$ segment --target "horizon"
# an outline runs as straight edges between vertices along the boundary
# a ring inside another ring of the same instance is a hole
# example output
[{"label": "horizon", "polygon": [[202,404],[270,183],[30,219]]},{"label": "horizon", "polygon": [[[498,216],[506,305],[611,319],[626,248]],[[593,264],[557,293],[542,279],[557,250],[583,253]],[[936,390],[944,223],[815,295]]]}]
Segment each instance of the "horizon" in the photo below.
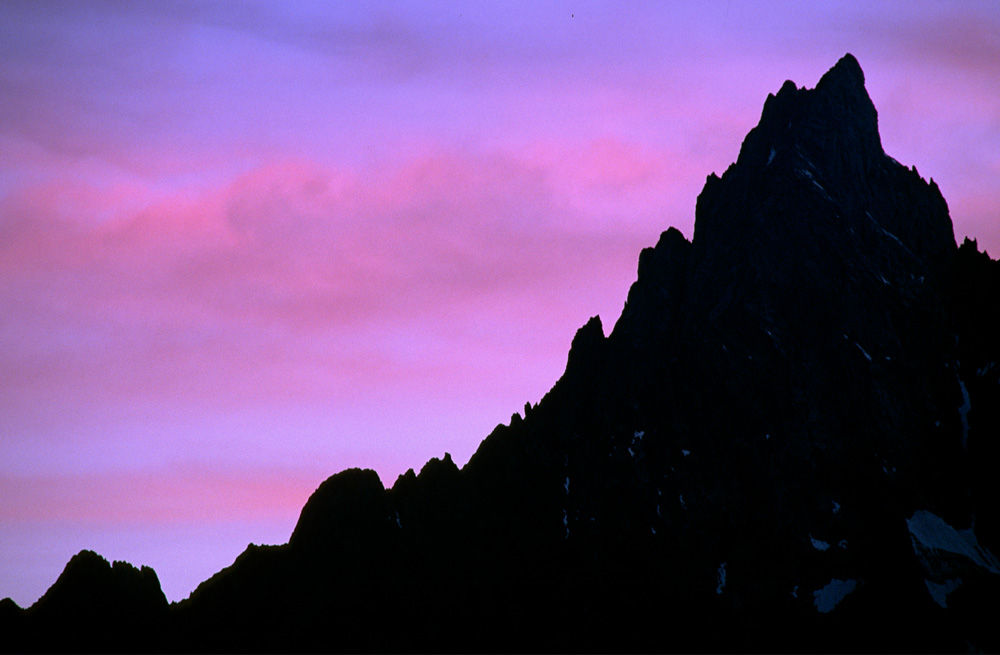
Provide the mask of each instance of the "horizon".
[{"label": "horizon", "polygon": [[308,496],[330,475],[353,466],[375,470],[387,488],[404,472],[448,451],[461,467],[495,426],[540,400],[563,372],[572,336],[594,314],[610,333],[636,274],[639,253],[671,226],[692,237],[696,199],[708,174],[725,172],[764,105],[787,78],[808,89],[848,51],[861,62],[886,153],[937,183],[950,208],[957,244],[968,235],[995,258],[1000,252],[1000,187],[1000,8],[994,3],[835,3],[684,3],[631,5],[628,13],[598,2],[524,6],[463,2],[336,5],[262,2],[159,5],[41,3],[0,5],[0,273],[2,394],[0,594],[27,608],[52,585],[72,555],[83,549],[155,569],[168,600],[178,601],[253,543],[285,543]]}]

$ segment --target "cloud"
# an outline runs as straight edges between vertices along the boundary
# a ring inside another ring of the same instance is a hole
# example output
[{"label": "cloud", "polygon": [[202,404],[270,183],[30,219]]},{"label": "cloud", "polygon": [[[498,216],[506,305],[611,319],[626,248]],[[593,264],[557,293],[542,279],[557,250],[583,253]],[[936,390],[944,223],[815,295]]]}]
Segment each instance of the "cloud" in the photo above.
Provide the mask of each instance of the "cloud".
[{"label": "cloud", "polygon": [[298,512],[322,478],[295,470],[261,469],[230,472],[202,467],[187,467],[178,469],[149,472],[121,472],[111,476],[104,474],[75,474],[40,476],[21,478],[6,476],[0,480],[0,491],[6,500],[0,512],[0,521],[49,521],[159,523],[184,521],[239,520],[281,518]]},{"label": "cloud", "polygon": [[[958,238],[970,233],[997,256],[998,159],[997,16],[992,4],[908,3],[906,12],[882,3],[673,3],[621,8],[611,5],[408,4],[220,2],[136,3],[0,2],[0,414],[3,418],[0,491],[15,540],[31,519],[143,522],[294,515],[322,476],[350,465],[373,466],[390,485],[394,474],[449,449],[460,463],[496,422],[545,393],[562,371],[573,332],[595,313],[611,328],[634,278],[638,252],[671,224],[691,235],[695,200],[708,173],[725,171],[760,112],[761,102],[787,78],[809,87],[847,50],[864,65],[889,154],[938,181],[952,209]],[[231,560],[247,540],[198,549],[222,558],[201,569],[185,561],[190,585]],[[37,585],[50,584],[67,559],[62,552]]]},{"label": "cloud", "polygon": [[[449,151],[425,152],[394,168],[367,172],[294,159],[259,167],[208,189],[190,189],[165,197],[158,189],[90,185],[74,178],[24,186],[0,199],[4,238],[0,244],[0,298],[9,309],[0,328],[0,372],[6,392],[5,408],[20,426],[54,405],[167,400],[197,404],[314,401],[353,391],[367,393],[410,385],[448,386],[471,371],[484,386],[521,351],[519,369],[536,371],[535,357],[562,363],[571,333],[603,303],[616,318],[633,275],[637,250],[653,241],[659,228],[646,223],[654,209],[602,226],[605,216],[588,216],[579,196],[596,187],[600,194],[670,192],[669,184],[651,172],[657,157],[630,145],[604,140],[579,156],[560,154],[558,175],[544,161]],[[617,177],[601,181],[601,166],[615,167]],[[539,337],[538,325],[546,326],[562,337]]]},{"label": "cloud", "polygon": [[[990,3],[958,3],[930,5],[930,11],[912,12],[897,13],[891,22],[878,22],[879,38],[906,58],[927,67],[938,67],[954,74],[970,73],[996,79],[996,67],[991,64],[1000,59],[1000,15]],[[870,22],[862,26],[868,33],[874,35],[875,25]]]}]

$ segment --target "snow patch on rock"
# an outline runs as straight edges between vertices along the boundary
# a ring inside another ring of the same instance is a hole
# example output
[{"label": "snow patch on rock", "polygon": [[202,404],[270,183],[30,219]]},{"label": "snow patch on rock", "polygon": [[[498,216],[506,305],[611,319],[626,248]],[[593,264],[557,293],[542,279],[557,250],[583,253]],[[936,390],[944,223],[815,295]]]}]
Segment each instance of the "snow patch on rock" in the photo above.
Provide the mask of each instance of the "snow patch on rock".
[{"label": "snow patch on rock", "polygon": [[918,510],[907,522],[914,550],[925,572],[925,584],[933,600],[943,608],[947,608],[947,596],[961,586],[964,577],[985,573],[1000,575],[1000,561],[989,551],[980,545],[972,529],[957,530],[929,511]]},{"label": "snow patch on rock", "polygon": [[830,545],[829,543],[824,541],[813,538],[811,534],[809,536],[812,545],[816,550],[821,551],[825,551],[829,549]]},{"label": "snow patch on rock", "polygon": [[829,583],[822,588],[813,592],[815,608],[821,613],[829,613],[849,594],[857,588],[858,582],[852,579],[845,580],[833,579]]},{"label": "snow patch on rock", "polygon": [[992,573],[1000,575],[1000,561],[990,552],[980,545],[972,529],[956,530],[939,517],[928,511],[918,510],[907,522],[915,552],[922,562],[932,562],[948,554],[960,557]]}]

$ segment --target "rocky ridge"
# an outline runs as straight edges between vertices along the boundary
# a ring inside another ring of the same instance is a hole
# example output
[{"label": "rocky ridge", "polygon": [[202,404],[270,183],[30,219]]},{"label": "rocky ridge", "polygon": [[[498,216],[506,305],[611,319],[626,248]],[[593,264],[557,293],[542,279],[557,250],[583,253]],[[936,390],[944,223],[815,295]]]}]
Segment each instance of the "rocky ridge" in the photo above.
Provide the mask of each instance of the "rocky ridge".
[{"label": "rocky ridge", "polygon": [[103,589],[94,616],[119,617],[135,629],[117,642],[100,631],[77,634],[72,650],[320,651],[533,651],[878,650],[945,651],[1000,648],[992,620],[1000,609],[1000,512],[991,481],[1000,459],[1000,265],[967,240],[957,248],[947,206],[937,186],[885,154],[861,67],[847,54],[810,90],[788,82],[765,102],[760,122],[744,139],[737,161],[720,177],[710,175],[698,199],[693,240],[670,228],[639,256],[638,274],[620,318],[606,337],[600,318],[592,318],[574,337],[564,374],[542,401],[495,429],[461,471],[447,455],[401,477],[387,490],[373,471],[347,470],[326,480],[308,501],[288,545],[249,547],[232,565],[205,582],[185,601],[166,607],[152,571],[111,567],[112,577],[89,555],[78,555],[46,596],[27,611],[0,605],[0,622],[22,638],[13,650],[49,649],[49,628],[64,624],[81,588]]}]

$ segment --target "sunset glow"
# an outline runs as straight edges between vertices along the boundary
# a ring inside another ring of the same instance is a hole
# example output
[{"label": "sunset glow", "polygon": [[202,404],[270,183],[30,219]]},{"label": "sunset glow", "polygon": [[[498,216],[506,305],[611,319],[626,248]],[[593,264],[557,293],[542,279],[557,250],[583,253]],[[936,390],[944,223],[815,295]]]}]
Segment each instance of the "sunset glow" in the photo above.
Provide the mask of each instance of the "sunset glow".
[{"label": "sunset glow", "polygon": [[620,313],[641,251],[672,225],[691,238],[696,198],[707,175],[733,163],[766,98],[787,79],[809,88],[847,51],[863,66],[887,153],[938,184],[950,207],[957,240],[972,237],[995,258],[1000,252],[1000,4],[994,2],[773,2],[528,3],[458,2],[214,2],[169,3],[13,2],[0,3],[0,594],[28,607],[55,581],[70,556],[83,548],[156,569],[169,600],[180,600],[248,544],[285,542],[308,495],[329,475],[349,467],[373,468],[388,487],[398,475],[448,451],[461,466],[495,425],[543,396],[562,373],[575,330],[597,313],[609,332]]}]

